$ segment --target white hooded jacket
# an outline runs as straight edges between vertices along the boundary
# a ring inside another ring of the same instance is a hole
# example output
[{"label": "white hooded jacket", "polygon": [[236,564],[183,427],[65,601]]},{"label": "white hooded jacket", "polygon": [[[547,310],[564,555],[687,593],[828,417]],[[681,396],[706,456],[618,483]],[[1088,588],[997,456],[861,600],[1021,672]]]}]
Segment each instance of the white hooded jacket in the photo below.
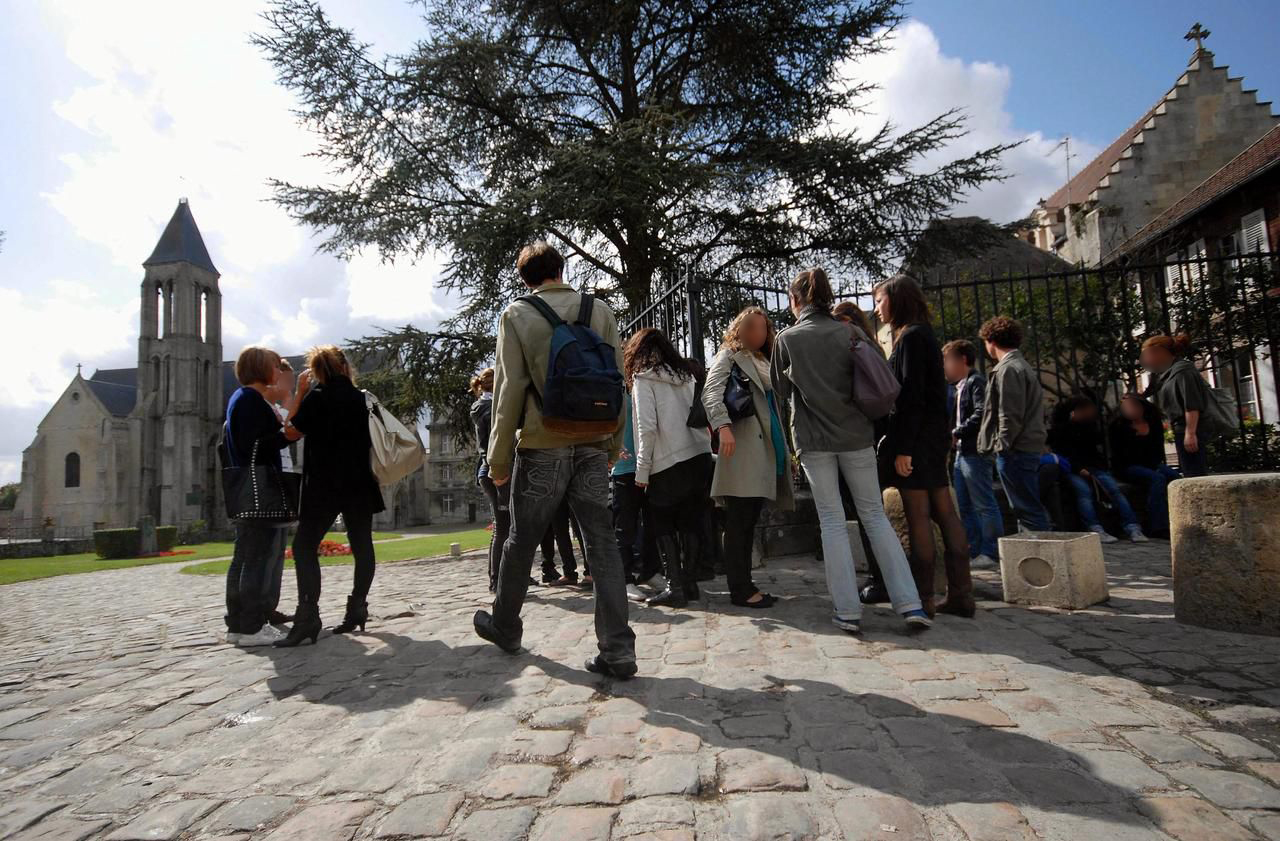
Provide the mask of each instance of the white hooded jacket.
[{"label": "white hooded jacket", "polygon": [[647,484],[652,476],[691,458],[711,452],[711,436],[708,428],[692,428],[686,425],[695,396],[695,380],[681,378],[664,369],[650,369],[636,374],[632,388],[637,465],[635,479],[636,483]]}]

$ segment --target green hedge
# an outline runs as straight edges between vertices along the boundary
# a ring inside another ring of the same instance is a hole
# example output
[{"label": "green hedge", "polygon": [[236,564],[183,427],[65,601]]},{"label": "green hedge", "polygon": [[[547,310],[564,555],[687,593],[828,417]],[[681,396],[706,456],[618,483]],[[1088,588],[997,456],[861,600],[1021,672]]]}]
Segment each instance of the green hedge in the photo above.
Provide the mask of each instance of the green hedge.
[{"label": "green hedge", "polygon": [[162,552],[171,551],[177,545],[178,537],[178,526],[160,526],[156,528],[157,551]]},{"label": "green hedge", "polygon": [[94,532],[94,540],[95,550],[100,559],[120,559],[135,558],[141,554],[141,534],[138,528],[116,529],[99,530]]}]

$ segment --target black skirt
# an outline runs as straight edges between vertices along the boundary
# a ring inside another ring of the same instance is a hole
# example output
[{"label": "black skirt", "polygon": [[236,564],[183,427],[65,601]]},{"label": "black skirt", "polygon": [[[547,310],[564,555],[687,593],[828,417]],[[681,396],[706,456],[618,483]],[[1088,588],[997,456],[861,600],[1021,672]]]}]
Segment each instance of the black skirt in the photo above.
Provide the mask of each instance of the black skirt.
[{"label": "black skirt", "polygon": [[941,451],[934,450],[912,454],[912,473],[907,477],[903,477],[898,474],[895,467],[895,457],[889,454],[885,447],[879,460],[879,473],[882,487],[892,487],[902,490],[929,490],[948,486],[950,482],[947,469],[947,454],[945,450]]},{"label": "black skirt", "polygon": [[704,453],[676,464],[669,468],[651,475],[646,494],[647,504],[662,507],[676,506],[699,494],[708,495],[713,471],[712,459],[710,453]]}]

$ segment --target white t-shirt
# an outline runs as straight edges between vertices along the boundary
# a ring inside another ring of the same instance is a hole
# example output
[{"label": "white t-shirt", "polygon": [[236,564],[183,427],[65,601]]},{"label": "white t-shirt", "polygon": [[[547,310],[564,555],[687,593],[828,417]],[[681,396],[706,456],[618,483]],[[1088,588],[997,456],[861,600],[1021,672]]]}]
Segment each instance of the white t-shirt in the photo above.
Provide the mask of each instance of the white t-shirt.
[{"label": "white t-shirt", "polygon": [[[283,472],[300,472],[300,470],[295,466],[290,445],[280,451]],[[280,418],[282,423],[286,421],[289,416],[289,412],[284,407],[273,404],[273,407]]]}]

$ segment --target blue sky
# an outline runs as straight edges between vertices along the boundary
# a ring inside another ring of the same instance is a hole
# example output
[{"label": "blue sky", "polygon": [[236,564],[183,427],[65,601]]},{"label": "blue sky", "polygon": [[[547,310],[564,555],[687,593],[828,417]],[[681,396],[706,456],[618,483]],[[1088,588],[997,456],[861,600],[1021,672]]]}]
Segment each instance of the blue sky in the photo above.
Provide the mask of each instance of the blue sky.
[{"label": "blue sky", "polygon": [[[292,353],[318,342],[361,336],[378,325],[427,324],[450,310],[450,301],[432,288],[436,262],[387,264],[374,252],[343,262],[313,253],[316,241],[267,200],[266,178],[324,179],[317,163],[305,156],[312,141],[292,120],[290,98],[246,38],[260,23],[261,0],[223,0],[217,4],[140,0],[92,3],[81,0],[11,1],[0,29],[0,149],[0,229],[8,232],[0,257],[0,327],[12,367],[0,383],[0,482],[15,479],[38,422],[82,362],[86,371],[134,364],[140,267],[181,195],[188,198],[222,277],[225,354],[246,343],[264,341]],[[1027,141],[1004,161],[1013,178],[973,196],[957,211],[979,213],[1003,221],[1023,215],[1062,181],[1062,155],[1050,152],[1064,132],[1073,135],[1082,165],[1172,86],[1192,51],[1181,35],[1198,19],[1213,32],[1207,45],[1265,98],[1280,97],[1280,22],[1273,3],[1238,0],[1226,3],[1153,2],[916,0],[891,52],[855,69],[883,86],[851,125],[873,129],[883,120],[913,126],[955,105],[970,113],[972,134],[953,153],[1016,140]],[[399,0],[325,0],[332,16],[384,50],[402,50],[420,29],[414,7]]]}]

